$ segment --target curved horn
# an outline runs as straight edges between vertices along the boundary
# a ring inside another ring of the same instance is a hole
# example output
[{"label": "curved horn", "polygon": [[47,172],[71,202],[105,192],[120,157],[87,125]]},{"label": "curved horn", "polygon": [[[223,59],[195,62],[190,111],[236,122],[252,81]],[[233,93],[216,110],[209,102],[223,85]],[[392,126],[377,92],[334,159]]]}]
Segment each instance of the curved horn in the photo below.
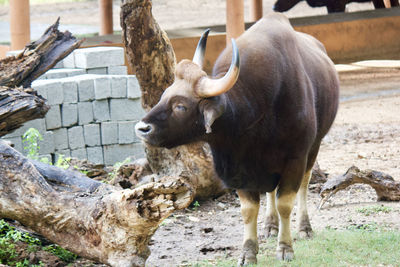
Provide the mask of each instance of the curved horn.
[{"label": "curved horn", "polygon": [[240,70],[240,61],[239,52],[238,48],[234,39],[232,37],[232,59],[230,67],[227,73],[222,77],[218,79],[211,79],[207,77],[202,78],[196,88],[196,94],[200,97],[205,98],[220,95],[228,91],[236,82],[238,78]]},{"label": "curved horn", "polygon": [[207,38],[210,31],[210,29],[206,29],[206,31],[204,32],[199,40],[194,56],[192,61],[198,65],[202,68],[203,67],[205,50],[206,48]]}]

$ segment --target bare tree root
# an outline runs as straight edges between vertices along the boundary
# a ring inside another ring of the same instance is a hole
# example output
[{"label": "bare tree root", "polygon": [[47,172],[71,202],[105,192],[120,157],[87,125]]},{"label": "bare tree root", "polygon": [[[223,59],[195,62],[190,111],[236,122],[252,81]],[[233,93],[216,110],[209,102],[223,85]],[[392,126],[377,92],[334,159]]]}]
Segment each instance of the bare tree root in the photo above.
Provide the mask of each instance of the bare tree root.
[{"label": "bare tree root", "polygon": [[341,190],[345,189],[351,185],[359,183],[371,185],[370,186],[375,189],[379,201],[400,201],[400,182],[397,182],[389,175],[378,171],[370,170],[361,171],[358,167],[352,165],[344,175],[337,177],[333,179],[329,179],[323,186],[321,190],[320,195],[322,199],[319,206],[320,209],[326,201],[334,194]]}]

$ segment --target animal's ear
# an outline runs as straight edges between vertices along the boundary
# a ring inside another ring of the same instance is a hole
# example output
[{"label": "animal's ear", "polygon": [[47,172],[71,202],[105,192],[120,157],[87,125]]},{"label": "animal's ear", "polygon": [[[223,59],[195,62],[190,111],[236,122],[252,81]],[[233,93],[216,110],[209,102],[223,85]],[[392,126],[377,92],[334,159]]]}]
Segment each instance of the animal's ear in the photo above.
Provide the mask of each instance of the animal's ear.
[{"label": "animal's ear", "polygon": [[221,116],[225,110],[225,106],[223,102],[220,97],[215,97],[208,99],[204,99],[200,104],[200,109],[203,115],[204,120],[204,124],[206,131],[207,134],[211,133],[212,131],[211,127],[215,120]]}]

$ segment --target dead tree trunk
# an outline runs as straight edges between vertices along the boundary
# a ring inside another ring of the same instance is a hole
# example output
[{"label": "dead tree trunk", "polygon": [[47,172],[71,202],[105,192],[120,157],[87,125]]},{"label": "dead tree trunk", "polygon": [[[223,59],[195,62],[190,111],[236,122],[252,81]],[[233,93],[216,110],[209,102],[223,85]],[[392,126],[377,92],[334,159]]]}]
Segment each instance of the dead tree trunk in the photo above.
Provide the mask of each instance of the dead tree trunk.
[{"label": "dead tree trunk", "polygon": [[55,24],[49,27],[40,39],[27,45],[21,54],[0,60],[0,137],[20,127],[24,122],[43,117],[49,109],[42,97],[37,96],[35,92],[29,88],[33,80],[37,78],[65,57],[75,49],[80,46],[81,42],[77,40],[68,31],[63,33],[58,31],[59,21],[58,19]]},{"label": "dead tree trunk", "polygon": [[164,218],[176,210],[187,207],[193,199],[193,193],[188,183],[183,178],[165,177],[158,182],[148,183],[140,187],[133,189],[118,190],[112,186],[89,179],[78,172],[65,171],[59,168],[31,161],[25,158],[18,152],[7,146],[4,142],[0,142],[0,218],[7,218],[16,220],[52,241],[81,256],[118,267],[143,266],[150,253],[148,246],[149,240]]},{"label": "dead tree trunk", "polygon": [[[135,72],[141,87],[142,93],[142,105],[147,111],[158,102],[162,93],[174,80],[175,56],[172,46],[166,34],[159,26],[152,15],[152,2],[148,0],[124,0],[121,6],[121,23],[123,39],[130,65]],[[169,175],[174,176],[178,173],[185,171],[190,174],[190,178],[196,190],[196,198],[206,198],[218,195],[223,192],[223,187],[214,170],[211,153],[208,144],[202,142],[183,146],[169,150],[146,145],[147,160],[153,173],[160,175]]]}]

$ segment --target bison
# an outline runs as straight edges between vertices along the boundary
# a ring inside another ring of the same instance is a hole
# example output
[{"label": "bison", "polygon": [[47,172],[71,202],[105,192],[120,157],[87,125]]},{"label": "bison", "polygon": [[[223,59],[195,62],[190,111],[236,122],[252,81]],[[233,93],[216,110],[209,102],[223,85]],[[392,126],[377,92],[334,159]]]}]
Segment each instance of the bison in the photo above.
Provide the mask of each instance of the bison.
[{"label": "bison", "polygon": [[207,33],[202,36],[192,61],[183,59],[176,67],[174,83],[165,90],[160,100],[135,127],[137,136],[150,145],[169,148],[201,140],[208,142],[211,148],[215,170],[227,187],[236,189],[240,199],[244,228],[243,248],[239,264],[255,263],[258,251],[257,228],[260,194],[267,192],[267,214],[265,223],[267,236],[278,234],[277,259],[291,260],[294,256],[290,226],[290,217],[296,195],[299,201],[298,228],[302,236],[310,236],[312,232],[306,205],[307,189],[312,167],[317,156],[321,141],[328,131],[334,120],[338,106],[338,95],[339,85],[337,73],[322,44],[309,35],[294,31],[287,18],[279,13],[273,13],[258,21],[220,54],[214,66],[212,76],[208,77],[202,69]]},{"label": "bison", "polygon": [[[328,13],[341,12],[345,11],[346,4],[353,2],[371,2],[371,0],[306,0],[307,4],[312,7],[327,7]],[[277,12],[283,12],[287,11],[297,4],[304,0],[277,0],[274,5],[273,10]],[[385,8],[384,0],[372,0],[375,8]],[[399,0],[390,0],[390,6],[399,6]]]}]

